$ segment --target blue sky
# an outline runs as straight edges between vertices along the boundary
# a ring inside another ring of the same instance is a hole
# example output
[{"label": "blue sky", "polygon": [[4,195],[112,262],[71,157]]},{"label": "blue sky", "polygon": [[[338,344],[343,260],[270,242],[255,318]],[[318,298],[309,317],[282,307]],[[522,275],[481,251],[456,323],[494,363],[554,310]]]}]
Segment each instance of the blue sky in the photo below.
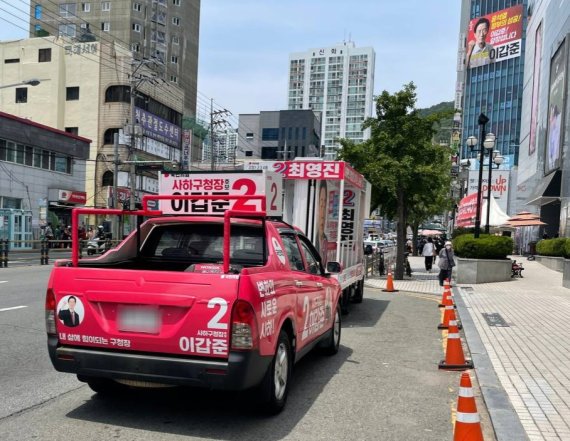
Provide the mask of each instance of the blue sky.
[{"label": "blue sky", "polygon": [[[198,88],[199,92],[198,108],[204,109],[209,97],[235,114],[284,109],[287,105],[287,77],[289,53],[336,44],[350,37],[359,46],[372,46],[376,52],[375,92],[399,90],[404,83],[414,81],[418,87],[418,107],[425,107],[454,98],[460,5],[459,0],[206,0],[202,0]],[[0,40],[23,38],[27,37],[26,24],[0,10],[0,16],[15,24],[0,20]],[[28,10],[27,1],[0,1],[0,8],[12,11],[24,19],[28,16],[7,6],[9,2],[17,8]]]}]

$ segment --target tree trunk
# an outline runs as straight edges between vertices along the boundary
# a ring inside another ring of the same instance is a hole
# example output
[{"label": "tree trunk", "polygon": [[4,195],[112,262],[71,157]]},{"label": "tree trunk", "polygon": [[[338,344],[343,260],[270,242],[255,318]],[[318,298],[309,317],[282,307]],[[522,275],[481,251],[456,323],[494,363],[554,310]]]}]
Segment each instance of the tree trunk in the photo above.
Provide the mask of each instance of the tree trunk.
[{"label": "tree trunk", "polygon": [[414,256],[418,256],[419,251],[417,247],[418,241],[418,234],[419,224],[413,224],[412,227],[413,236],[412,240],[413,244],[413,254]]},{"label": "tree trunk", "polygon": [[407,228],[406,215],[404,196],[402,189],[398,189],[397,194],[398,201],[397,208],[398,217],[397,228],[397,236],[396,259],[396,268],[394,278],[397,280],[403,280],[404,276],[404,257],[406,242],[406,232]]}]

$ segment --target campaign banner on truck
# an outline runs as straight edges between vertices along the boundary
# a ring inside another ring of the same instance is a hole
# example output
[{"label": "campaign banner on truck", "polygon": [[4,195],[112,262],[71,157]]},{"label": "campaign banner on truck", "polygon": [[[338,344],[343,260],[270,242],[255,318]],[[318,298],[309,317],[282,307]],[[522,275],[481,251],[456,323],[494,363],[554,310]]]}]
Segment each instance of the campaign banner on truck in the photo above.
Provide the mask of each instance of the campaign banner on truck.
[{"label": "campaign banner on truck", "polygon": [[[187,215],[219,215],[230,209],[235,210],[258,212],[265,210],[268,216],[282,216],[282,180],[280,176],[271,172],[246,173],[206,172],[180,172],[178,173],[160,173],[159,178],[159,195],[166,195],[195,196],[196,199],[182,199],[160,200],[159,208],[164,214]],[[242,199],[229,199],[229,196],[248,196]],[[219,198],[206,199],[202,196],[219,196]]]},{"label": "campaign banner on truck", "polygon": [[472,19],[467,30],[466,63],[467,68],[472,68],[482,66],[509,59],[518,57],[522,54],[523,16],[523,4],[515,6]]}]

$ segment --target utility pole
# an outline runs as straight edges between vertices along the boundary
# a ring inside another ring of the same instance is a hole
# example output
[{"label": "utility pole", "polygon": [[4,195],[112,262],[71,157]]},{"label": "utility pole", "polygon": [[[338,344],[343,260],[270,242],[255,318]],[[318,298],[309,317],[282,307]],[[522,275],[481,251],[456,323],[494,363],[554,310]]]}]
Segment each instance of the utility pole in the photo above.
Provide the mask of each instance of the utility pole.
[{"label": "utility pole", "polygon": [[[113,187],[113,208],[118,208],[118,189],[117,191],[118,184],[118,180],[119,156],[119,134],[115,132],[114,137],[114,164]],[[113,233],[115,239],[118,239],[120,236],[120,225],[121,221],[115,217],[115,227]]]},{"label": "utility pole", "polygon": [[229,124],[225,117],[231,116],[231,112],[225,109],[216,111],[213,110],[213,99],[211,99],[210,125],[210,137],[211,171],[215,170],[214,142],[214,130],[219,128],[228,128]]}]

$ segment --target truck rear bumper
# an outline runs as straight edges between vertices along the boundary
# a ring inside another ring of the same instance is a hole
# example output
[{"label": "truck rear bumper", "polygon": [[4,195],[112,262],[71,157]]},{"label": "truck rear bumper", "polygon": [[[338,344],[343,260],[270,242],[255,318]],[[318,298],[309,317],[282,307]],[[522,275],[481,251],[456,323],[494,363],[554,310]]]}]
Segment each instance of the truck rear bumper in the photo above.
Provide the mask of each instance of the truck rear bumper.
[{"label": "truck rear bumper", "polygon": [[132,380],[174,385],[201,387],[224,390],[243,390],[255,386],[261,382],[272,360],[271,356],[262,356],[257,352],[231,352],[228,360],[191,359],[158,355],[122,352],[103,351],[95,349],[65,346],[60,346],[56,336],[48,336],[48,348],[50,357],[55,369],[61,372],[76,373],[81,380],[92,378],[106,378],[120,380]]}]

